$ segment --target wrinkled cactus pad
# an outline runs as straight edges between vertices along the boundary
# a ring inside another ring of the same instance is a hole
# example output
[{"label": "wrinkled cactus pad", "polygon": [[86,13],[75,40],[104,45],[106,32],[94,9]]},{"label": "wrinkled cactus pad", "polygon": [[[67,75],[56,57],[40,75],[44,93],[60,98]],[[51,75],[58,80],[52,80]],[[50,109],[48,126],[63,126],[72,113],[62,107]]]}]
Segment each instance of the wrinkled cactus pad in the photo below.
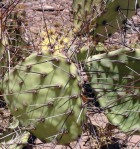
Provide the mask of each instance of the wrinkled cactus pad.
[{"label": "wrinkled cactus pad", "polygon": [[97,92],[97,99],[102,107],[111,123],[112,123],[120,128],[123,132],[127,132],[132,131],[136,133],[140,131],[140,77],[140,65],[139,67],[140,59],[140,49],[136,49],[134,50],[126,48],[123,48],[118,50],[103,54],[92,56],[88,61],[88,72],[93,89]]}]

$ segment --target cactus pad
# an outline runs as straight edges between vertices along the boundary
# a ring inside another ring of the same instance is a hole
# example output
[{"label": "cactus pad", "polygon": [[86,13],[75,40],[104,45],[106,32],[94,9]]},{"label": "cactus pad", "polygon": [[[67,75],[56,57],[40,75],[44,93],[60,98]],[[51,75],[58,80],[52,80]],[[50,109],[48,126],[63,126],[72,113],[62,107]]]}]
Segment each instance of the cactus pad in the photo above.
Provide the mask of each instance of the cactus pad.
[{"label": "cactus pad", "polygon": [[104,54],[96,55],[91,58],[89,58],[88,63],[90,64],[88,68],[90,77],[91,84],[94,89],[97,93],[97,99],[99,102],[101,106],[107,115],[108,119],[114,124],[118,126],[123,132],[127,132],[131,131],[140,133],[140,110],[139,112],[140,106],[140,71],[139,67],[140,59],[140,49],[135,49],[135,50],[124,48]]},{"label": "cactus pad", "polygon": [[[91,34],[94,35],[94,40],[99,41],[103,41],[107,39],[109,37],[115,32],[120,31],[120,29],[124,28],[125,30],[126,26],[126,22],[134,15],[135,15],[136,11],[140,4],[140,0],[136,1],[134,0],[110,0],[107,4],[105,9],[102,13],[96,20],[96,26],[93,30]],[[95,20],[94,22],[91,24],[95,24]]]},{"label": "cactus pad", "polygon": [[7,103],[8,104],[12,114],[18,119],[21,124],[26,130],[30,130],[35,136],[42,140],[46,142],[57,141],[58,144],[67,144],[77,139],[81,135],[82,131],[82,123],[85,118],[85,111],[82,106],[82,102],[80,98],[80,87],[78,84],[78,76],[77,72],[76,67],[73,63],[69,62],[62,54],[58,54],[52,56],[44,55],[33,54],[28,57],[23,61],[16,66],[14,70],[9,73],[3,82],[4,96]]},{"label": "cactus pad", "polygon": [[96,19],[103,10],[105,5],[105,1],[101,0],[73,0],[72,9],[73,7],[74,18],[74,22],[76,29],[80,29],[81,25],[82,27],[83,22],[84,24],[83,28],[89,29],[90,25],[90,23],[91,17],[94,21]]}]

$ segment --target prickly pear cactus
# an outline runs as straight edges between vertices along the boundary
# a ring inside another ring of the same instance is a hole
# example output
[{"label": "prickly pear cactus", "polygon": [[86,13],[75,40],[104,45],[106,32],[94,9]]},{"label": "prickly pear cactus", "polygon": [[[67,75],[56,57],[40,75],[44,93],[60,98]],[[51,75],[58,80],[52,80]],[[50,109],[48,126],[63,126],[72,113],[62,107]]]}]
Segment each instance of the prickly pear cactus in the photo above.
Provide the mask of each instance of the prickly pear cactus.
[{"label": "prickly pear cactus", "polygon": [[[105,10],[102,13],[96,20],[96,25],[91,33],[94,37],[94,40],[97,41],[103,41],[107,39],[115,32],[117,32],[121,30],[123,28],[125,31],[126,27],[126,22],[135,14],[137,10],[140,5],[140,0],[134,1],[136,0],[123,0],[125,1],[119,0],[109,0],[107,3]],[[94,20],[92,24],[95,24],[95,22]]]},{"label": "prickly pear cactus", "polygon": [[74,22],[76,29],[81,29],[79,28],[83,25],[81,24],[84,24],[83,28],[85,29],[89,29],[91,20],[91,18],[94,20],[98,17],[103,10],[105,6],[105,1],[101,0],[73,0],[73,4],[72,5],[74,17]]},{"label": "prickly pear cactus", "polygon": [[37,137],[45,142],[49,142],[53,141],[59,144],[67,144],[73,141],[78,139],[82,132],[82,125],[85,118],[85,111],[82,106],[82,102],[80,96],[80,87],[78,83],[78,76],[76,67],[72,62],[67,61],[66,57],[61,54],[57,54],[53,56],[43,55],[38,55],[35,53],[26,58],[26,59],[17,65],[7,76],[3,82],[4,97],[10,109],[12,114],[17,118],[25,130],[29,130]]},{"label": "prickly pear cactus", "polygon": [[124,48],[118,50],[103,54],[93,56],[93,57],[89,58],[88,62],[89,66],[88,68],[88,72],[93,89],[97,92],[97,99],[99,102],[102,108],[105,112],[110,122],[119,127],[123,132],[127,132],[132,131],[135,133],[140,133],[140,111],[139,113],[140,106],[139,101],[140,103],[140,76],[139,78],[140,72],[139,66],[140,58],[140,49],[135,49],[135,50]]}]

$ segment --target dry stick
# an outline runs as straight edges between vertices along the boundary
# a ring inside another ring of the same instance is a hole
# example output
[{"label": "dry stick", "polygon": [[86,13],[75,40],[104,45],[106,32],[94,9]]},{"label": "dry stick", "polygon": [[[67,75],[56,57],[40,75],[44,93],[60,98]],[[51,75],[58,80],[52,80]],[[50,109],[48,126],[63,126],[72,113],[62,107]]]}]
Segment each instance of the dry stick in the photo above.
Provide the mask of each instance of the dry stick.
[{"label": "dry stick", "polygon": [[33,8],[33,10],[38,11],[44,12],[45,11],[63,11],[65,9],[60,8],[62,9],[57,9],[53,7],[52,8],[50,7],[46,8]]},{"label": "dry stick", "polygon": [[45,23],[45,27],[47,34],[47,36],[49,41],[50,49],[52,46],[49,33],[48,30],[47,24],[46,24],[44,12],[43,5],[40,0],[41,7],[43,11],[42,11],[44,23]]}]

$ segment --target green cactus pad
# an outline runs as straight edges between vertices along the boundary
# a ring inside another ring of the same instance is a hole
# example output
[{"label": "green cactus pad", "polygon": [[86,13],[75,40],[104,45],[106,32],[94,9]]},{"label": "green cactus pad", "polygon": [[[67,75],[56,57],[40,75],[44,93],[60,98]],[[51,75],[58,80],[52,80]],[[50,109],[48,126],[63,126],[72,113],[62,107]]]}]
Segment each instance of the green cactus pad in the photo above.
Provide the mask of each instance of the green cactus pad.
[{"label": "green cactus pad", "polygon": [[140,49],[135,49],[135,50],[124,48],[104,54],[96,55],[88,59],[88,72],[90,76],[91,85],[97,93],[97,99],[102,107],[111,123],[118,126],[123,132],[127,132],[132,131],[135,133],[140,133],[140,78],[140,69],[139,65],[140,61]]},{"label": "green cactus pad", "polygon": [[89,29],[90,25],[90,21],[88,21],[92,19],[91,18],[94,20],[96,19],[103,10],[105,5],[105,1],[101,0],[73,0],[72,9],[73,7],[74,18],[74,22],[76,29],[80,29],[83,23],[84,23],[84,27],[82,28],[87,29]]},{"label": "green cactus pad", "polygon": [[3,82],[4,97],[10,109],[12,114],[18,119],[21,124],[26,130],[30,130],[34,135],[43,141],[48,142],[55,141],[59,144],[67,144],[73,141],[78,139],[82,132],[82,124],[85,119],[85,111],[82,106],[82,101],[80,97],[80,86],[79,86],[77,70],[75,65],[67,60],[62,54],[55,53],[54,56],[40,55],[35,53],[26,58],[25,60],[17,65],[14,70],[9,73]]},{"label": "green cactus pad", "polygon": [[[94,40],[99,41],[103,41],[107,39],[109,37],[115,32],[120,31],[120,28],[121,30],[123,26],[124,30],[126,25],[127,20],[131,18],[134,14],[135,15],[137,7],[139,7],[140,3],[140,0],[136,1],[137,0],[109,0],[109,2],[107,4],[105,9],[100,16],[96,19],[96,26],[90,34],[94,36]],[[91,24],[95,23],[95,20],[94,22]]]}]

